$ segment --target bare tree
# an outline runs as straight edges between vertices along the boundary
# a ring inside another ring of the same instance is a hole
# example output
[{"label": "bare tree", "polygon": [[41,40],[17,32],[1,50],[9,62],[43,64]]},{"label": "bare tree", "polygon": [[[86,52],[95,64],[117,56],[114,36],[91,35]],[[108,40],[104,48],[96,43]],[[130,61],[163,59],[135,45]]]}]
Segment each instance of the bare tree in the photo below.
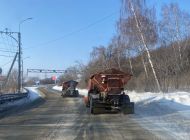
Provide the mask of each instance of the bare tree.
[{"label": "bare tree", "polygon": [[[175,63],[174,72],[175,70],[175,88],[178,88],[179,86],[179,76],[182,71],[182,69],[184,69],[185,62],[182,61],[187,60],[186,52],[187,46],[187,41],[190,34],[190,29],[187,27],[190,27],[190,15],[187,13],[181,10],[177,4],[172,3],[168,5],[164,5],[162,8],[162,15],[163,17],[160,23],[160,37],[163,43],[164,41],[168,46],[172,46],[173,50],[172,50],[169,52],[173,54],[173,63]],[[184,39],[185,41],[186,42],[182,43]]]},{"label": "bare tree", "polygon": [[[139,40],[147,54],[148,61],[150,65],[156,82],[158,90],[161,91],[160,85],[152,60],[150,53],[150,48],[149,50],[148,44],[152,44],[156,42],[156,38],[157,38],[155,26],[154,22],[148,16],[148,14],[151,14],[151,11],[145,8],[145,1],[139,0],[123,0],[123,9],[124,15],[127,15],[128,13],[127,20],[131,20],[132,24],[133,22],[135,26],[131,26],[131,28],[129,29],[127,28],[126,30],[130,30],[131,33],[132,31],[133,38],[135,37],[136,40]],[[134,35],[134,33],[138,33],[136,34]],[[138,45],[137,47],[139,47]]]},{"label": "bare tree", "polygon": [[18,71],[17,70],[13,70],[11,73],[9,78],[5,87],[3,87],[2,92],[7,93],[13,93],[17,91],[17,87],[18,83],[16,82],[18,82],[17,77],[18,79]]},{"label": "bare tree", "polygon": [[77,66],[72,66],[66,69],[64,74],[58,77],[58,79],[60,83],[65,82],[71,80],[77,80],[75,81],[79,80],[79,72],[80,74],[79,69]]},{"label": "bare tree", "polygon": [[36,82],[40,81],[40,78],[38,77],[30,77],[28,78],[27,79],[25,83],[23,84],[27,86],[35,85],[36,83]]},{"label": "bare tree", "polygon": [[91,51],[91,55],[90,55],[92,60],[95,61],[97,60],[98,61],[101,63],[101,67],[104,69],[109,68],[110,67],[109,62],[109,56],[108,56],[106,48],[103,46],[99,46],[101,47],[94,47],[92,53]]},{"label": "bare tree", "polygon": [[[172,42],[177,42],[177,49],[178,53],[176,53],[179,57],[178,56],[181,64],[182,57],[182,46],[181,46],[180,42],[190,35],[190,29],[187,27],[190,27],[190,15],[187,13],[183,11],[179,8],[178,4],[176,4],[172,3],[168,5],[164,5],[162,8],[162,14],[163,18],[161,22],[160,23],[160,30],[162,34],[163,39],[169,44],[174,43]],[[185,47],[183,47],[183,48],[187,48]]]}]

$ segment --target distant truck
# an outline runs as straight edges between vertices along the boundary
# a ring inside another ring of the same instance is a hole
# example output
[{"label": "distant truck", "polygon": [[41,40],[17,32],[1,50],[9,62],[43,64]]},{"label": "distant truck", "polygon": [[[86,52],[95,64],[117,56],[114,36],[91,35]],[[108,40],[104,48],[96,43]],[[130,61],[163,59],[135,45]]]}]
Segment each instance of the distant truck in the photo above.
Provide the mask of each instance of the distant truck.
[{"label": "distant truck", "polygon": [[124,89],[124,84],[125,86],[130,79],[131,79],[132,75],[121,71],[116,69],[109,69],[95,74],[91,76],[89,80],[88,95],[85,99],[86,105],[86,106],[90,108],[90,113],[94,114],[98,114],[112,112],[116,112],[120,111],[124,113],[125,114],[133,114],[134,112],[134,102],[130,102],[130,100],[129,96],[125,94]]},{"label": "distant truck", "polygon": [[77,89],[76,91],[76,87],[78,84],[79,83],[73,80],[71,80],[69,81],[63,82],[62,87],[62,97],[78,97],[79,95],[79,93]]}]

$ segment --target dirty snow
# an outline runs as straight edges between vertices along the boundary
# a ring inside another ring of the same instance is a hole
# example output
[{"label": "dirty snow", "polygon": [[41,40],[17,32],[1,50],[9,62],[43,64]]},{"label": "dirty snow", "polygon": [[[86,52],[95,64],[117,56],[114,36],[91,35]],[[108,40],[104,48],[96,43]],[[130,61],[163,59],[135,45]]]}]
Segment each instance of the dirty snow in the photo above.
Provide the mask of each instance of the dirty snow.
[{"label": "dirty snow", "polygon": [[26,89],[30,90],[29,91],[28,97],[13,101],[9,102],[7,102],[3,104],[0,105],[0,111],[2,111],[6,110],[11,107],[18,106],[20,106],[24,104],[27,104],[34,101],[39,98],[40,98],[41,95],[38,93],[37,88],[38,87],[27,87]]},{"label": "dirty snow", "polygon": [[53,89],[58,91],[62,91],[62,86],[57,86],[57,85],[52,88]]},{"label": "dirty snow", "polygon": [[80,95],[87,96],[88,90],[86,89],[78,89]]}]

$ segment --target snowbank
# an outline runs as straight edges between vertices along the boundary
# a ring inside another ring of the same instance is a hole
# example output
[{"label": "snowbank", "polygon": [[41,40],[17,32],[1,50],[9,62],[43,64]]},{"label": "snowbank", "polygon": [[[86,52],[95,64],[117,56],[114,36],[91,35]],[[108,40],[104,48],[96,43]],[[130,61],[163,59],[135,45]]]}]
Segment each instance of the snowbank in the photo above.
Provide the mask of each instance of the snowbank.
[{"label": "snowbank", "polygon": [[[181,92],[165,93],[154,93],[148,92],[142,93],[138,93],[134,91],[126,91],[126,93],[130,96],[131,100],[132,101],[136,103],[140,103],[139,102],[146,104],[149,104],[153,102],[161,103],[167,105],[168,105],[172,108],[173,108],[177,109],[179,104],[183,105],[188,106],[190,107],[190,93],[186,92]],[[172,103],[172,107],[171,105]],[[175,106],[176,105],[178,106]]]},{"label": "snowbank", "polygon": [[[160,100],[162,104],[163,103],[170,105],[171,103],[175,104],[175,103],[184,105],[189,106],[190,106],[190,93],[186,92],[181,92],[165,93],[152,93],[150,92],[138,93],[134,91],[125,91],[130,97],[131,101],[135,102],[136,103],[140,103],[148,104],[152,102],[157,102],[157,104]],[[77,89],[81,95],[86,96],[88,92],[87,89]],[[58,91],[62,91],[62,86],[54,86],[53,89]],[[174,107],[173,105],[172,107]]]},{"label": "snowbank", "polygon": [[88,90],[86,89],[78,89],[80,95],[87,96],[88,92]]},{"label": "snowbank", "polygon": [[27,97],[17,100],[11,102],[7,102],[3,104],[0,105],[0,111],[2,111],[6,110],[11,107],[19,106],[30,103],[41,97],[42,96],[38,93],[37,88],[38,87],[27,87],[26,89],[30,90],[29,91],[29,93]]},{"label": "snowbank", "polygon": [[57,85],[52,88],[53,89],[58,91],[62,91],[62,86],[57,86]]},{"label": "snowbank", "polygon": [[[186,92],[182,92],[162,93],[164,94],[158,93],[149,93],[151,92],[143,93],[136,93],[135,91],[129,92],[131,91],[126,92],[130,97],[131,101],[135,102],[135,113],[134,117],[135,121],[139,122],[140,125],[156,134],[159,132],[159,129],[164,131],[168,134],[175,139],[190,139],[190,123],[189,125],[190,119],[190,93]],[[165,138],[160,138],[163,139]]]},{"label": "snowbank", "polygon": [[38,92],[37,87],[27,87],[28,91],[29,89],[29,94],[28,99],[31,101],[33,101],[43,96]]}]

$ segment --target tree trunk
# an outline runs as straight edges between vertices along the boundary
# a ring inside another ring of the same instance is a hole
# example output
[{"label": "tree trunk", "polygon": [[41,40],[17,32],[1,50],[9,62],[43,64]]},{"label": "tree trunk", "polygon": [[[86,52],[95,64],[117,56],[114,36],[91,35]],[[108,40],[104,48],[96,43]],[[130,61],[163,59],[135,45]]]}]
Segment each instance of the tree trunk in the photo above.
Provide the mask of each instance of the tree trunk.
[{"label": "tree trunk", "polygon": [[181,49],[180,40],[180,36],[179,25],[176,13],[175,14],[175,18],[176,32],[176,36],[178,47],[179,54],[180,62],[181,67],[182,65],[182,58]]},{"label": "tree trunk", "polygon": [[117,61],[119,69],[120,71],[121,69],[120,56],[120,53],[118,49],[117,51]]},{"label": "tree trunk", "polygon": [[[146,79],[148,79],[148,74],[146,66],[143,55],[143,54],[144,53],[140,54],[143,65],[145,73]],[[139,51],[142,52],[143,52],[141,47],[139,47]]]},{"label": "tree trunk", "polygon": [[148,80],[148,74],[145,62],[142,54],[141,57],[144,68],[146,77]]},{"label": "tree trunk", "polygon": [[134,76],[133,68],[130,56],[130,53],[128,49],[127,53],[128,51],[128,58],[130,66],[132,76],[133,74]]},{"label": "tree trunk", "polygon": [[157,85],[157,87],[159,91],[160,93],[161,91],[160,84],[159,83],[156,72],[155,73],[155,69],[151,59],[151,57],[147,44],[146,44],[144,36],[141,30],[137,19],[136,12],[135,11],[132,3],[131,0],[129,0],[130,4],[131,11],[133,12],[135,19],[137,28],[140,34],[141,40],[145,49],[147,53],[148,60],[150,64],[154,77]]}]

